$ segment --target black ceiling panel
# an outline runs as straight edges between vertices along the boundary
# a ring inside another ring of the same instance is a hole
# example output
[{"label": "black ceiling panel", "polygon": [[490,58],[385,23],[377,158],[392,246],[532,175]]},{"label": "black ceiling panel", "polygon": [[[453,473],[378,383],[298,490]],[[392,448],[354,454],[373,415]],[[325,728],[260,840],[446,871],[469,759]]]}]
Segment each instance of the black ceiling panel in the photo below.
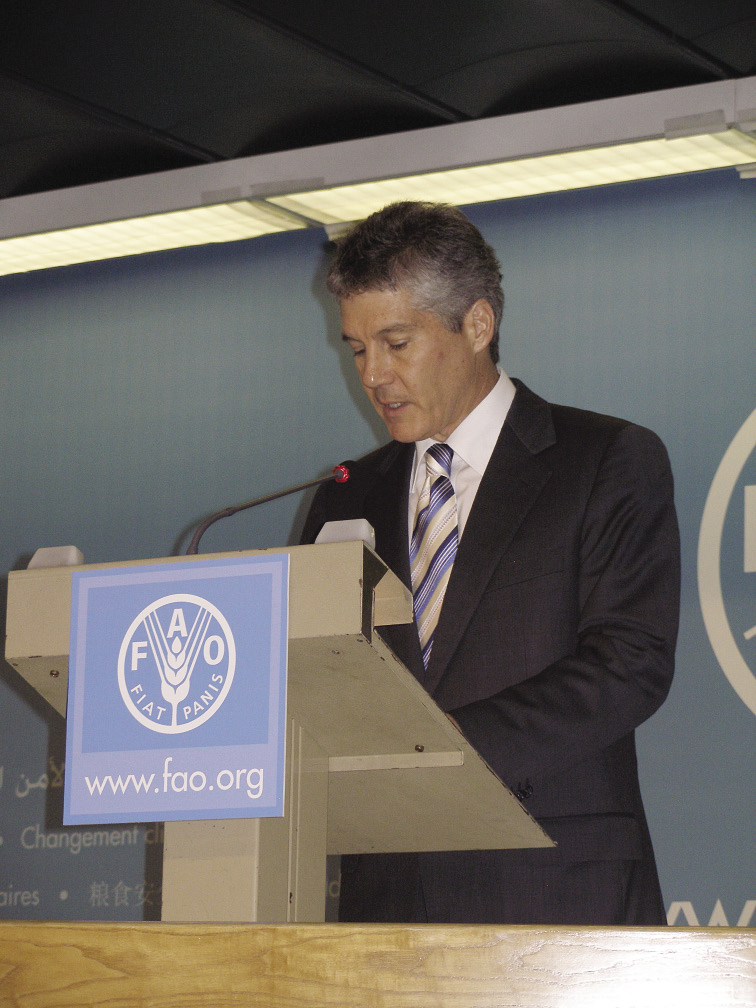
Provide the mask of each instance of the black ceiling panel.
[{"label": "black ceiling panel", "polygon": [[468,0],[464,5],[437,0],[376,0],[368,5],[348,0],[132,0],[5,0],[0,38],[0,197],[211,161],[626,94],[747,75],[756,69],[756,8],[753,0],[570,0]]}]

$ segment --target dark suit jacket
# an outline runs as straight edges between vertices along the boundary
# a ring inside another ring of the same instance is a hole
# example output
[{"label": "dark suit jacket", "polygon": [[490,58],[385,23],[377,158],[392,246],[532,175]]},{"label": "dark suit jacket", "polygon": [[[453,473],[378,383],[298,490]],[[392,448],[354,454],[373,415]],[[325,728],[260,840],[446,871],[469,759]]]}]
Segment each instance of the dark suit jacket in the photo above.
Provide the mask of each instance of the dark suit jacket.
[{"label": "dark suit jacket", "polygon": [[[668,458],[655,434],[627,421],[546,403],[518,382],[516,396],[478,491],[460,544],[441,612],[427,671],[423,668],[415,625],[387,628],[383,637],[444,710],[451,713],[473,745],[558,843],[556,851],[471,852],[404,856],[370,856],[344,861],[343,919],[462,921],[517,923],[664,923],[663,909],[638,783],[633,730],[664,701],[672,676],[679,601],[679,544]],[[317,493],[303,536],[310,542],[325,521],[364,516],[375,527],[377,553],[409,585],[407,514],[409,482],[414,446],[392,442],[358,463],[348,484],[327,484]]]}]

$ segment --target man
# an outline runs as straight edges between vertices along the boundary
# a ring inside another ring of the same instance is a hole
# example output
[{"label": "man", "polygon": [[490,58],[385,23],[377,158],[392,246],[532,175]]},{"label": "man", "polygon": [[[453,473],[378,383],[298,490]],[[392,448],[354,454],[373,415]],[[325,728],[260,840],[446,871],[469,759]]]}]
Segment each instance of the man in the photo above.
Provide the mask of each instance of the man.
[{"label": "man", "polygon": [[679,594],[679,546],[668,458],[654,433],[625,421],[547,403],[497,368],[497,339],[503,304],[498,263],[476,228],[456,209],[424,203],[396,203],[356,226],[337,247],[327,285],[340,302],[343,332],[367,394],[393,440],[357,464],[349,484],[320,488],[307,521],[304,540],[311,541],[325,521],[364,516],[375,528],[377,553],[415,592],[416,624],[386,629],[386,641],[558,845],[555,849],[357,856],[343,859],[340,917],[345,920],[614,925],[666,922],[637,778],[634,729],[657,709],[668,692],[673,669]]}]

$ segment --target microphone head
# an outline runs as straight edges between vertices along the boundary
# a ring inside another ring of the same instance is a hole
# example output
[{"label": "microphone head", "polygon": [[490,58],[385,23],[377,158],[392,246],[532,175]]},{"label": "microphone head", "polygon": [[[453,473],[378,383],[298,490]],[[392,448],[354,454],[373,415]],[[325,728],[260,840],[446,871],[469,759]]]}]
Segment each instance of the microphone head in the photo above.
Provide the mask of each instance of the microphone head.
[{"label": "microphone head", "polygon": [[335,467],[333,470],[333,480],[338,483],[343,483],[349,480],[350,476],[350,466],[354,463],[350,462],[343,462]]}]

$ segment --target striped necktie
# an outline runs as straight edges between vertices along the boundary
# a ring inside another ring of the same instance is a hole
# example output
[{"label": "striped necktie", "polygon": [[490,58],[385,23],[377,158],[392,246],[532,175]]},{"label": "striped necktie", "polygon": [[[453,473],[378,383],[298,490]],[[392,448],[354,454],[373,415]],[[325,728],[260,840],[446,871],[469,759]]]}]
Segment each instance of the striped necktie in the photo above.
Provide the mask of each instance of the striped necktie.
[{"label": "striped necktie", "polygon": [[415,525],[410,546],[410,558],[414,608],[424,663],[427,667],[439,614],[457,549],[458,537],[456,499],[450,477],[453,451],[447,444],[439,443],[431,446],[425,454],[426,476],[418,503]]}]

